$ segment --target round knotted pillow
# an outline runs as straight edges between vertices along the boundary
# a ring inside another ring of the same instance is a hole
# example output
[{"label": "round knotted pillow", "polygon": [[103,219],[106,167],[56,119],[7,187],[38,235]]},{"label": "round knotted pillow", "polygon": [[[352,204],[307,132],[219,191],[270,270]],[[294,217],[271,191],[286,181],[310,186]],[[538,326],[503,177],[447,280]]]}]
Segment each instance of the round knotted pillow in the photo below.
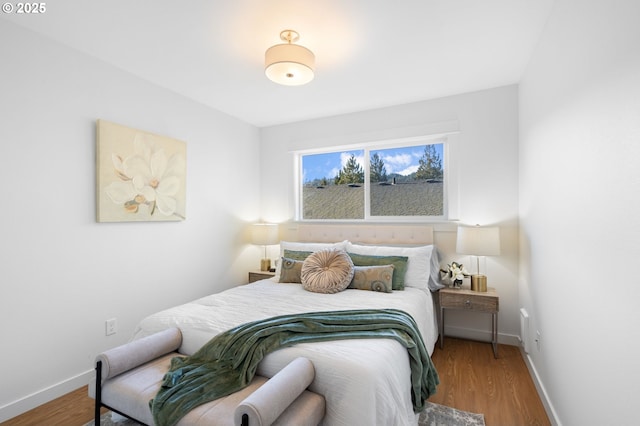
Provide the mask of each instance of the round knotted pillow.
[{"label": "round knotted pillow", "polygon": [[342,291],[348,287],[354,275],[354,265],[349,255],[344,250],[329,249],[314,252],[306,258],[303,263],[301,273],[301,280],[303,288],[306,290],[319,293],[336,293]]}]

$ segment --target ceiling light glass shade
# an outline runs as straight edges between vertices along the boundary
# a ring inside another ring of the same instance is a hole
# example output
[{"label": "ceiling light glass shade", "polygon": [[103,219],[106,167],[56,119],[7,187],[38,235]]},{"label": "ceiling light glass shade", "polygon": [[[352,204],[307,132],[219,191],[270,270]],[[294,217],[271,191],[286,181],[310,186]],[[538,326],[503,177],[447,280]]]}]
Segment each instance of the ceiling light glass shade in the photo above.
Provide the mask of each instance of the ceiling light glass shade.
[{"label": "ceiling light glass shade", "polygon": [[315,56],[310,50],[302,46],[289,43],[275,45],[269,48],[265,54],[265,73],[268,78],[276,83],[290,86],[303,85],[314,79]]}]

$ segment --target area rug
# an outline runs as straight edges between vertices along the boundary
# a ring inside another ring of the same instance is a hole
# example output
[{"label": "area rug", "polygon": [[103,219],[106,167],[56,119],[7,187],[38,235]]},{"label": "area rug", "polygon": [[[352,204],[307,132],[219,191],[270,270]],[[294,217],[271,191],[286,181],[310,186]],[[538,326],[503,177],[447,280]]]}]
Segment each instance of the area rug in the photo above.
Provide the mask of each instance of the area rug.
[{"label": "area rug", "polygon": [[479,414],[468,412],[437,404],[431,403],[427,401],[425,410],[422,411],[419,418],[419,426],[484,426],[485,424],[483,414]]},{"label": "area rug", "polygon": [[[419,426],[485,426],[484,415],[459,410],[437,404],[431,403],[427,401],[425,410],[420,414],[419,421]],[[113,420],[109,411],[101,416],[100,426],[136,426],[140,424],[137,422],[115,415]],[[84,426],[93,426],[94,422],[90,421]]]}]

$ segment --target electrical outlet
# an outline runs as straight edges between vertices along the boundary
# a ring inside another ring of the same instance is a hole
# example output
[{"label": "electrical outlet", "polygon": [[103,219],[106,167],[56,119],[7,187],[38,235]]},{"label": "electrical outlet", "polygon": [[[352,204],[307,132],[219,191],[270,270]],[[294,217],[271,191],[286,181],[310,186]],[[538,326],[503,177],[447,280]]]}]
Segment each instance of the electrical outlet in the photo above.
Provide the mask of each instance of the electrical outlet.
[{"label": "electrical outlet", "polygon": [[106,320],[105,325],[105,333],[108,337],[110,335],[116,334],[117,330],[117,318],[113,318],[111,319]]},{"label": "electrical outlet", "polygon": [[541,334],[539,330],[537,330],[536,333],[536,340],[535,338],[536,346],[537,350],[540,351],[541,339]]}]

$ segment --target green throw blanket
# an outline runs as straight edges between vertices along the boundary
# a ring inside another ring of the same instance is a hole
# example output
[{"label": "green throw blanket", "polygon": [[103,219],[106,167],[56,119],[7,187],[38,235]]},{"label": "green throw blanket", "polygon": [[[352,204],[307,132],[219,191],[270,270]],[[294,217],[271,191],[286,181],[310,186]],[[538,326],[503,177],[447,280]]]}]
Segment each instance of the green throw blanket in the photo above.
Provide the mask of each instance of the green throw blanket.
[{"label": "green throw blanket", "polygon": [[267,354],[281,348],[301,343],[335,340],[371,338],[393,338],[407,348],[410,360],[412,401],[415,413],[423,410],[425,400],[435,392],[439,379],[414,320],[408,313],[394,309],[377,310],[351,310],[285,315],[240,325],[216,336],[190,357],[172,359],[170,368],[156,397],[149,402],[156,426],[173,426],[192,409],[197,406],[240,390],[252,381],[258,365]]}]

